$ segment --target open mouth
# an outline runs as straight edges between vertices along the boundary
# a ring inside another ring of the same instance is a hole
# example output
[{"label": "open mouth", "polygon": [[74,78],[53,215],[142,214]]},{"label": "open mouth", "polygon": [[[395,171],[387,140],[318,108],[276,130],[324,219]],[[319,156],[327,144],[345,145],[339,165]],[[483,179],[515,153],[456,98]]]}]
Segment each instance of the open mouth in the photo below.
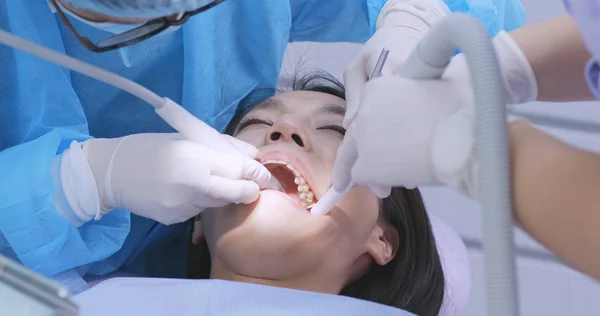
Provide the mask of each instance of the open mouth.
[{"label": "open mouth", "polygon": [[310,186],[302,175],[294,166],[287,162],[282,160],[268,160],[263,162],[263,164],[271,173],[273,177],[272,185],[273,185],[272,189],[280,191],[288,195],[293,199],[297,201],[306,209],[310,209],[316,202],[315,196]]}]

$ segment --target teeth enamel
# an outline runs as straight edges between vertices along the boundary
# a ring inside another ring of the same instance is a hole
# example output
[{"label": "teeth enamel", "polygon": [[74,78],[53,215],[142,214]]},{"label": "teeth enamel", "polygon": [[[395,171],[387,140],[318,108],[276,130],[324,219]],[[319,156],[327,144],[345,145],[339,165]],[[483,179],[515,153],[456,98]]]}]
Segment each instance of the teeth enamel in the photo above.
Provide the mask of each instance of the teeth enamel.
[{"label": "teeth enamel", "polygon": [[[298,185],[297,189],[299,193],[299,197],[301,201],[302,206],[306,208],[310,206],[314,205],[314,194],[311,189],[306,180],[294,166],[285,161],[281,160],[268,160],[263,162],[263,165],[272,164],[276,164],[284,166],[294,173],[294,184]],[[276,181],[277,187],[280,191],[284,191],[283,190],[279,181]]]},{"label": "teeth enamel", "polygon": [[263,162],[263,165],[272,164],[278,164],[287,165],[287,162],[279,160],[268,160]]},{"label": "teeth enamel", "polygon": [[310,189],[308,185],[301,185],[298,187],[298,191],[302,192],[307,193]]},{"label": "teeth enamel", "polygon": [[306,180],[302,177],[295,177],[294,182],[298,185],[302,185],[306,184]]},{"label": "teeth enamel", "polygon": [[306,198],[307,200],[311,200],[311,202],[314,198],[314,193],[311,191],[310,191],[306,193]]}]

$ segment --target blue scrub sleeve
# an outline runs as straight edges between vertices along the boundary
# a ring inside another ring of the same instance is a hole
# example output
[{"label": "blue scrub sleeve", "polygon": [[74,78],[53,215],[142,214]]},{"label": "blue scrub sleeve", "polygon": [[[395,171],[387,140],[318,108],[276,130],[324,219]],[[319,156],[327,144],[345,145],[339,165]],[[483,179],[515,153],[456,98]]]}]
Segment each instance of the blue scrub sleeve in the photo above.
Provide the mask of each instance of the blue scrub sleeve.
[{"label": "blue scrub sleeve", "polygon": [[68,130],[56,129],[35,140],[10,148],[0,152],[0,172],[3,176],[0,180],[0,231],[6,240],[2,252],[9,248],[26,267],[49,276],[77,267],[101,260],[116,252],[121,247],[129,229],[129,217],[127,212],[120,210],[110,213],[99,221],[87,223],[78,229],[57,213],[52,201],[54,190],[53,180],[49,175],[49,171],[55,158],[56,152],[65,148],[71,140],[85,140],[85,135],[77,134]]},{"label": "blue scrub sleeve", "polygon": [[[129,212],[116,210],[98,221],[93,221],[77,228],[57,213],[52,200],[55,190],[50,171],[56,158],[73,140],[80,141],[90,138],[87,128],[87,120],[78,98],[71,86],[69,71],[33,56],[0,45],[0,110],[0,253],[16,258],[29,268],[45,275],[50,276],[104,259],[119,250],[129,232],[130,224]],[[64,53],[64,46],[56,22],[45,1],[0,1],[0,28]]]},{"label": "blue scrub sleeve", "polygon": [[[387,0],[290,0],[293,23],[290,35],[290,41],[340,42],[350,42],[365,43],[375,31],[377,18]],[[521,27],[525,20],[525,12],[521,2],[517,0],[443,0],[452,12],[461,12],[466,13],[478,19],[488,30],[493,37],[501,30],[509,31]]]}]

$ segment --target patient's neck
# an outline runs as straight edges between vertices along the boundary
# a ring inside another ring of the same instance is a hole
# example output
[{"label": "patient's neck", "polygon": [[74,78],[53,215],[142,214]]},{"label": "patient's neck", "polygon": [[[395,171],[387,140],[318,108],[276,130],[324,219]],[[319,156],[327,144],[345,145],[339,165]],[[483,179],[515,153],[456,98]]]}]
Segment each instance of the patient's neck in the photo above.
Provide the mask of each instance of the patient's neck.
[{"label": "patient's neck", "polygon": [[237,273],[228,268],[226,265],[213,261],[212,264],[210,278],[224,280],[256,284],[300,290],[331,294],[339,294],[343,287],[343,282],[338,282],[331,280],[333,278],[326,278],[316,275],[306,276],[288,280],[278,280],[272,279],[251,277]]}]

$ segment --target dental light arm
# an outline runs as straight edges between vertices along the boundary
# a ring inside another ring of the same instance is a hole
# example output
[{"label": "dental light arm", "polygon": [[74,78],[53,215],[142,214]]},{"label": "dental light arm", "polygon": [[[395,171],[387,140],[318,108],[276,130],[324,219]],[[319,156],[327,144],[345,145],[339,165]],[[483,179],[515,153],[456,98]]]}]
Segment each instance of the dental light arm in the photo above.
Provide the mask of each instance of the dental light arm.
[{"label": "dental light arm", "polygon": [[487,32],[474,18],[463,14],[453,14],[435,26],[418,45],[405,64],[402,75],[416,79],[437,79],[441,77],[458,47],[464,53],[470,70],[475,98],[475,153],[478,165],[478,194],[483,213],[483,235],[486,270],[487,307],[489,315],[507,316],[519,314],[517,293],[513,233],[513,225],[510,180],[510,165],[504,87],[496,54]]},{"label": "dental light arm", "polygon": [[230,147],[221,142],[215,141],[221,138],[215,136],[221,135],[215,130],[194,116],[178,104],[168,98],[163,98],[142,86],[132,81],[100,68],[36,44],[13,35],[0,29],[0,43],[23,51],[33,55],[52,62],[101,81],[123,90],[147,102],[153,106],[157,114],[186,139],[192,141],[204,144],[214,149],[229,152],[233,151],[233,147]]}]

